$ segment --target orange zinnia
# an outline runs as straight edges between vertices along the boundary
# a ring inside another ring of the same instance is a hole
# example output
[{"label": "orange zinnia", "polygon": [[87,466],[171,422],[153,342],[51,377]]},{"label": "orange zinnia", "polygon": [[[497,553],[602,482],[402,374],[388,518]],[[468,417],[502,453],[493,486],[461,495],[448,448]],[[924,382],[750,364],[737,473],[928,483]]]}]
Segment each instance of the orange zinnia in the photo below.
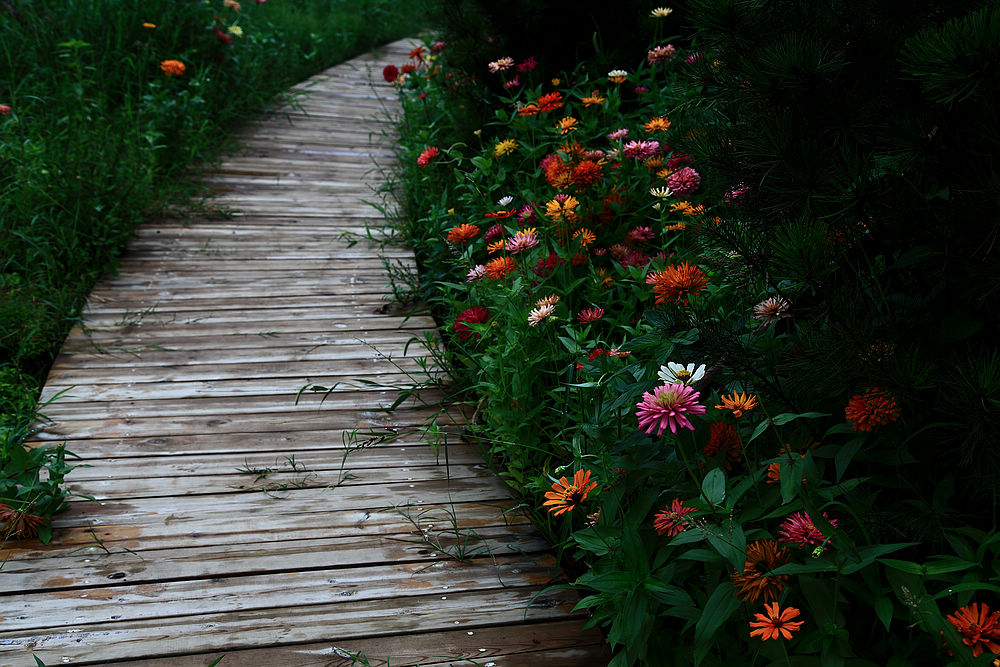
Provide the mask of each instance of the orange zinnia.
[{"label": "orange zinnia", "polygon": [[1000,612],[989,613],[989,607],[985,604],[974,603],[958,609],[955,614],[946,616],[947,620],[953,624],[962,636],[963,643],[972,647],[973,657],[978,657],[986,647],[992,654],[1000,654]]},{"label": "orange zinnia", "polygon": [[734,393],[730,396],[719,396],[723,404],[714,406],[719,409],[731,410],[734,416],[738,418],[742,416],[744,411],[748,411],[756,408],[758,404],[756,395],[747,395],[745,392],[740,394]]},{"label": "orange zinnia", "polygon": [[572,484],[568,482],[567,477],[561,477],[559,481],[552,485],[552,491],[544,493],[547,500],[542,505],[548,507],[548,511],[555,516],[570,511],[580,504],[587,496],[589,492],[597,486],[597,482],[590,482],[591,471],[585,471],[581,469],[576,471]]},{"label": "orange zinnia", "polygon": [[761,640],[776,639],[783,637],[787,640],[792,638],[792,632],[800,631],[803,621],[794,621],[790,620],[800,615],[800,610],[791,606],[780,612],[777,601],[765,605],[766,616],[760,613],[755,614],[756,621],[752,621],[748,624],[754,629],[750,633],[750,637],[760,636]]},{"label": "orange zinnia", "polygon": [[601,96],[598,90],[593,90],[590,96],[582,97],[581,100],[586,108],[590,106],[604,104],[607,99]]},{"label": "orange zinnia", "polygon": [[557,125],[557,129],[559,129],[561,134],[566,134],[578,128],[579,121],[576,118],[569,116],[560,119]]},{"label": "orange zinnia", "polygon": [[877,388],[873,388],[862,394],[853,396],[845,410],[845,414],[853,430],[860,431],[870,431],[876,426],[884,425],[897,420],[900,415],[895,399],[890,392]]},{"label": "orange zinnia", "polygon": [[466,242],[477,236],[480,230],[474,225],[463,223],[452,228],[447,235],[446,240],[453,243]]},{"label": "orange zinnia", "polygon": [[661,117],[653,118],[644,124],[644,128],[647,133],[658,131],[665,131],[670,127],[671,123],[665,115]]},{"label": "orange zinnia", "polygon": [[490,261],[486,265],[486,271],[487,277],[491,280],[499,280],[510,273],[515,270],[516,266],[514,259],[510,257],[501,257]]},{"label": "orange zinnia", "polygon": [[168,76],[180,76],[184,74],[186,67],[184,63],[178,60],[169,59],[161,62],[160,65],[161,70]]},{"label": "orange zinnia", "polygon": [[699,294],[707,285],[707,278],[700,268],[685,261],[678,265],[670,266],[660,271],[649,274],[646,278],[646,283],[652,285],[657,304],[666,303],[672,303],[688,305],[690,296]]},{"label": "orange zinnia", "polygon": [[747,557],[742,574],[734,570],[731,576],[732,581],[737,590],[737,594],[746,602],[753,604],[763,595],[765,601],[775,601],[789,575],[774,575],[770,572],[789,561],[789,552],[786,548],[780,547],[776,541],[766,539],[753,542],[747,548]]},{"label": "orange zinnia", "polygon": [[576,219],[575,208],[581,203],[575,197],[567,195],[557,195],[554,199],[546,203],[546,213],[549,218],[554,221],[563,219],[571,221]]}]

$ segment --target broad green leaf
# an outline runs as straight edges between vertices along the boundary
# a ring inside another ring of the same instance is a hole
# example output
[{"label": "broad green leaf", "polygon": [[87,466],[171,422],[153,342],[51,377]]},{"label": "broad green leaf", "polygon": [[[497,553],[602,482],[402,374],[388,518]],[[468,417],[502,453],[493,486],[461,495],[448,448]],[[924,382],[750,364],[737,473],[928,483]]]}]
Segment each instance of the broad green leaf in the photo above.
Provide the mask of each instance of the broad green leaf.
[{"label": "broad green leaf", "polygon": [[726,486],[726,479],[724,471],[720,468],[715,468],[706,475],[702,483],[702,490],[707,499],[714,505],[721,505],[725,498]]},{"label": "broad green leaf", "polygon": [[875,610],[878,617],[887,631],[889,629],[893,615],[893,604],[891,599],[887,597],[879,597],[875,599]]},{"label": "broad green leaf", "polygon": [[[735,594],[735,590],[728,577],[717,586],[708,600],[695,627],[694,638],[695,647],[711,645],[716,632],[740,606],[740,601]],[[696,665],[700,663],[696,658]]]}]

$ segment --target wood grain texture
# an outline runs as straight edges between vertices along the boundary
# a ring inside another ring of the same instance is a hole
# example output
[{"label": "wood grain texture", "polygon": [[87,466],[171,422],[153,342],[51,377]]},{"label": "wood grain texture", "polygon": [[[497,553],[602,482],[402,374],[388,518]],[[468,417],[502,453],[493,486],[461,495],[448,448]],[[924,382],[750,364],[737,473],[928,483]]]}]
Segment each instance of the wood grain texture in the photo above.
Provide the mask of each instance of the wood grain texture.
[{"label": "wood grain texture", "polygon": [[380,78],[382,66],[405,63],[412,44],[405,39],[333,68],[294,88],[301,95],[292,107],[270,109],[235,132],[235,148],[203,177],[216,196],[205,203],[206,218],[164,215],[138,228],[115,272],[95,286],[42,391],[46,421],[31,446],[67,445],[79,466],[67,476],[71,505],[55,519],[53,542],[9,541],[0,546],[0,665],[114,664],[183,667],[208,664],[274,666],[351,665],[359,655],[372,665],[604,665],[609,659],[599,632],[580,630],[584,622],[551,553],[474,446],[460,438],[471,408],[450,403],[422,340],[436,341],[434,323],[426,312],[398,312],[386,269],[416,271],[411,250],[392,243],[392,225],[370,204],[393,162],[395,91]]}]

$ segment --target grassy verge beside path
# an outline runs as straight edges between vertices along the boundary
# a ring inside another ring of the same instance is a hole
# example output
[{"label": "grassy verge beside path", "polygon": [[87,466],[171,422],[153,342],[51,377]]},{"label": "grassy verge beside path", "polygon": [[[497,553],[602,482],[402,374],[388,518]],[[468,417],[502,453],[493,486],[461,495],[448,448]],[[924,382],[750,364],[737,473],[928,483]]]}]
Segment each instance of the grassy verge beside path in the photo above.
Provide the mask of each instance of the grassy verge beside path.
[{"label": "grassy verge beside path", "polygon": [[115,267],[115,258],[137,224],[167,204],[197,200],[198,190],[184,171],[212,159],[233,124],[299,80],[374,47],[412,33],[424,18],[419,7],[380,0],[156,0],[128,4],[111,0],[4,0],[0,5],[0,343],[0,537],[49,535],[46,520],[65,503],[58,483],[66,469],[62,450],[29,451],[22,446],[37,415],[36,396],[49,366],[96,278]]}]

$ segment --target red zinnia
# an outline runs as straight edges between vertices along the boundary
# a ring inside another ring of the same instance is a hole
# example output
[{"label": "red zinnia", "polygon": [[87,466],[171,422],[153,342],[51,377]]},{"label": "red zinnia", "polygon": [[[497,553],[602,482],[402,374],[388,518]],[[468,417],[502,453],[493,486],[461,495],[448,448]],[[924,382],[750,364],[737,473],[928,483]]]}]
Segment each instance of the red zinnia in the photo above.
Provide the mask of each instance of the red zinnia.
[{"label": "red zinnia", "polygon": [[561,93],[557,92],[553,92],[539,97],[537,104],[539,110],[543,113],[549,112],[555,110],[564,106]]},{"label": "red zinnia", "polygon": [[685,261],[678,265],[670,266],[660,271],[649,274],[646,278],[646,283],[652,285],[656,298],[656,304],[672,302],[671,303],[688,305],[690,296],[699,294],[707,286],[707,278],[700,268]]},{"label": "red zinnia", "polygon": [[[488,309],[484,307],[476,306],[467,309],[457,316],[453,325],[453,329],[463,342],[468,340],[473,334],[472,330],[468,327],[467,323],[485,323],[489,318],[489,313]],[[482,334],[476,333],[476,338],[480,338]]]},{"label": "red zinnia", "polygon": [[602,175],[600,168],[596,163],[590,160],[583,160],[572,169],[571,176],[572,181],[578,188],[586,188],[601,180]]},{"label": "red zinnia", "polygon": [[578,321],[582,324],[591,323],[601,319],[603,316],[605,311],[601,308],[594,307],[589,309],[584,310],[578,313]]},{"label": "red zinnia", "polygon": [[216,26],[213,30],[218,41],[219,41],[228,45],[232,45],[233,41],[232,37],[227,34],[217,27]]},{"label": "red zinnia", "polygon": [[417,159],[417,165],[423,168],[427,167],[434,158],[440,154],[440,150],[434,146],[429,146],[421,152]]},{"label": "red zinnia", "polygon": [[1000,611],[989,614],[989,607],[985,604],[973,603],[957,610],[954,615],[946,616],[947,620],[952,623],[963,637],[962,642],[973,649],[973,657],[978,657],[986,648],[993,654],[1000,654]]},{"label": "red zinnia", "polygon": [[391,83],[397,79],[399,75],[399,69],[394,65],[391,64],[386,66],[383,70],[383,76],[386,82]]},{"label": "red zinnia", "polygon": [[853,396],[845,410],[846,419],[851,423],[851,428],[857,431],[870,431],[876,426],[884,425],[896,420],[901,416],[894,398],[890,392],[876,388],[872,388],[862,394]]},{"label": "red zinnia", "polygon": [[659,535],[675,536],[687,528],[684,518],[686,515],[696,511],[696,508],[690,507],[685,507],[679,498],[675,498],[670,505],[666,507],[654,516],[654,528]]}]

